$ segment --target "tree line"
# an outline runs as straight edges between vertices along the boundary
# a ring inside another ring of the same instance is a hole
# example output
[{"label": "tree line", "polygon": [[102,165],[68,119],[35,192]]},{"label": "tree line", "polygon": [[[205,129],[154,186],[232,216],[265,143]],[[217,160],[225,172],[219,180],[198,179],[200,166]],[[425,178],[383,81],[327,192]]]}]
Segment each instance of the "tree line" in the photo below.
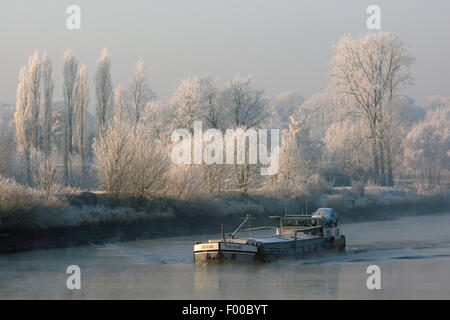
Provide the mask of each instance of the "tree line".
[{"label": "tree line", "polygon": [[[306,100],[292,92],[286,92],[273,99],[268,99],[262,89],[253,86],[250,78],[237,76],[221,87],[217,78],[211,75],[203,78],[194,77],[182,80],[170,99],[158,99],[152,90],[143,62],[138,62],[128,84],[113,87],[111,72],[111,57],[105,48],[98,59],[94,79],[96,124],[94,132],[89,132],[88,123],[89,91],[88,72],[70,49],[65,52],[63,60],[62,112],[59,116],[54,107],[54,86],[52,64],[47,54],[40,55],[37,50],[20,71],[13,125],[15,148],[22,165],[21,169],[24,183],[38,187],[46,194],[50,194],[53,184],[77,185],[74,175],[79,175],[79,181],[86,181],[93,175],[98,186],[112,196],[131,195],[138,197],[150,195],[163,195],[178,198],[189,198],[196,194],[235,191],[245,194],[255,189],[281,190],[314,184],[333,184],[340,175],[353,180],[384,186],[391,186],[400,183],[401,177],[410,177],[430,185],[442,183],[450,164],[450,103],[448,98],[438,97],[430,98],[428,110],[420,108],[402,94],[402,89],[413,82],[410,67],[414,60],[407,50],[405,43],[390,33],[370,33],[355,39],[348,35],[341,38],[334,48],[328,88]],[[263,177],[259,175],[258,164],[244,164],[220,165],[216,164],[176,165],[170,162],[171,134],[174,129],[184,128],[192,132],[194,121],[202,121],[205,129],[212,128],[224,131],[228,128],[282,128],[279,172],[276,176]]]}]

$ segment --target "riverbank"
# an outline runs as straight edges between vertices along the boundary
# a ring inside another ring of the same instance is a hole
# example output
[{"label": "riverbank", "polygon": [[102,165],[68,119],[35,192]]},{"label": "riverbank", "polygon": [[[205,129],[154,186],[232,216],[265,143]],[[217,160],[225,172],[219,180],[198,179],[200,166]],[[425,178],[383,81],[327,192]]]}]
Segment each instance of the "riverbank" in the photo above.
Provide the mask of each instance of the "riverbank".
[{"label": "riverbank", "polygon": [[343,223],[389,219],[394,219],[401,216],[446,212],[450,206],[450,198],[447,193],[420,195],[411,189],[398,187],[394,188],[366,187],[364,194],[348,188],[334,188],[326,193],[318,193],[307,196],[274,197],[262,192],[244,196],[238,194],[212,195],[189,201],[170,199],[129,198],[109,199],[104,193],[76,192],[62,192],[47,199],[41,198],[35,191],[15,184],[8,192],[1,190],[0,225],[0,253],[11,253],[21,251],[73,246],[94,243],[101,243],[207,233],[219,233],[223,223],[226,232],[231,231],[241,221],[241,217],[249,213],[256,218],[255,224],[274,225],[274,221],[267,218],[271,215],[279,215],[310,212],[319,207],[334,207],[339,213]]}]

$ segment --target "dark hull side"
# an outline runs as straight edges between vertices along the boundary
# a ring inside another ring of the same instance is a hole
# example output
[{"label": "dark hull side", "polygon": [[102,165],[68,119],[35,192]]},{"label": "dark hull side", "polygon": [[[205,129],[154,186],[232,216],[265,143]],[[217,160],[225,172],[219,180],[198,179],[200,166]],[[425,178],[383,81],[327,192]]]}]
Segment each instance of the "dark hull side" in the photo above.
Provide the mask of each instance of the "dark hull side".
[{"label": "dark hull side", "polygon": [[296,245],[291,245],[290,247],[282,246],[277,246],[279,247],[272,246],[269,248],[263,248],[260,255],[259,259],[263,261],[267,262],[279,257],[286,257],[291,256],[295,257],[300,258],[304,255],[320,251],[329,250],[334,250],[341,251],[345,250],[346,244],[345,236],[341,236],[340,239],[331,241],[325,241],[321,239],[317,240],[312,240],[307,242],[303,241],[300,243],[296,243]]}]

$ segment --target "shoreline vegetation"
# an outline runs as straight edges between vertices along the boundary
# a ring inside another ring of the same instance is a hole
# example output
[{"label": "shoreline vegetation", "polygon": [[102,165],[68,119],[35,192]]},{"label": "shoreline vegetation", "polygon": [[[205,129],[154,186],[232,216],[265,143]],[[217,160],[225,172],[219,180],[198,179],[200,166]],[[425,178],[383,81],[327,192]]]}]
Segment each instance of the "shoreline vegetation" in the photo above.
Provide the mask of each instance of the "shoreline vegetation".
[{"label": "shoreline vegetation", "polygon": [[189,201],[163,198],[151,199],[146,197],[110,199],[105,192],[89,192],[64,189],[48,198],[34,189],[18,184],[9,179],[0,179],[0,254],[24,251],[116,242],[198,234],[219,233],[221,224],[229,231],[248,213],[255,217],[258,224],[274,225],[274,221],[267,218],[271,215],[298,214],[310,213],[319,207],[334,207],[339,213],[343,223],[389,219],[393,219],[403,216],[448,212],[450,205],[449,188],[427,193],[404,187],[355,186],[349,187],[310,188],[307,193],[296,196],[291,195],[273,197],[263,192],[256,192],[243,196],[239,193],[233,194],[211,195]]},{"label": "shoreline vegetation", "polygon": [[[62,63],[55,70],[49,55],[36,50],[19,71],[15,104],[0,104],[0,253],[133,239],[218,232],[222,223],[228,232],[247,213],[264,220],[271,215],[309,213],[319,207],[334,207],[345,222],[392,218],[407,214],[447,212],[450,205],[450,96],[430,96],[422,106],[403,93],[403,89],[412,83],[413,77],[410,68],[414,60],[406,43],[390,32],[368,33],[357,37],[343,35],[333,48],[329,77],[324,89],[305,99],[296,91],[285,91],[272,98],[248,76],[238,75],[222,83],[214,74],[184,78],[169,98],[161,98],[151,89],[158,76],[147,72],[143,61],[138,61],[127,83],[117,84],[112,73],[112,57],[106,47],[102,51],[91,74],[81,62],[89,57],[79,57],[70,49],[65,51]],[[55,73],[62,74],[62,93],[55,92]],[[269,163],[274,170],[263,173]],[[272,221],[254,221],[260,223],[274,225]]]}]

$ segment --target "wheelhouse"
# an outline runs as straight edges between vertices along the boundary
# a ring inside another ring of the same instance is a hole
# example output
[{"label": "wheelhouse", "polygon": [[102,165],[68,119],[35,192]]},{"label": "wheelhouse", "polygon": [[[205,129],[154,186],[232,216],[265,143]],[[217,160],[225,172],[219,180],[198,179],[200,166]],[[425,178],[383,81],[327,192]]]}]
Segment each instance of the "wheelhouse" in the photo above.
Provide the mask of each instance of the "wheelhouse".
[{"label": "wheelhouse", "polygon": [[304,227],[308,227],[312,226],[311,216],[302,216],[299,215],[295,216],[286,216],[281,218],[280,223],[280,227],[284,229],[290,229],[288,228],[298,229]]}]

